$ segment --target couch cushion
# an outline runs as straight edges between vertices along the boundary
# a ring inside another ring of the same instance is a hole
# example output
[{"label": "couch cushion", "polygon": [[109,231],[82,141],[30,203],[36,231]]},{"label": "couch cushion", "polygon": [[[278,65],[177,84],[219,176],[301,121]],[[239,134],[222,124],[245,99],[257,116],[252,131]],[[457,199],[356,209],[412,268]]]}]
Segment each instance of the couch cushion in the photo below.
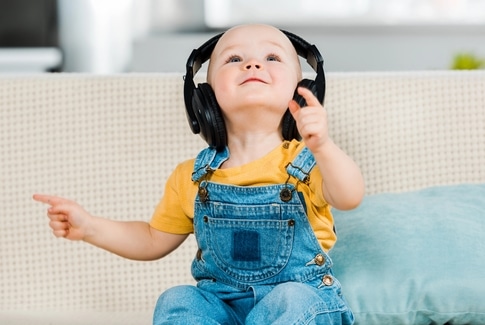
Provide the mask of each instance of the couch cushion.
[{"label": "couch cushion", "polygon": [[450,186],[433,187],[412,192],[378,194],[365,197],[360,207],[351,211],[334,211],[339,240],[331,253],[334,263],[334,271],[342,284],[344,294],[355,314],[357,324],[485,324],[485,184],[462,184]]}]

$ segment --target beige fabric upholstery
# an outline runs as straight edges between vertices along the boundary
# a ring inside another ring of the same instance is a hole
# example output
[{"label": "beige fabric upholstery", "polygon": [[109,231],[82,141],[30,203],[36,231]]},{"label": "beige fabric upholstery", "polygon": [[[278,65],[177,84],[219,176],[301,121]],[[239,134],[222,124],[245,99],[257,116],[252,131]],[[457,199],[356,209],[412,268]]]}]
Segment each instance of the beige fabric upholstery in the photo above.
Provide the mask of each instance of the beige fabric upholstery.
[{"label": "beige fabric upholstery", "polygon": [[[50,232],[44,206],[31,200],[32,193],[56,194],[74,199],[94,214],[120,220],[149,219],[163,191],[165,181],[176,164],[195,155],[205,145],[200,137],[191,133],[186,120],[182,94],[183,80],[181,74],[163,74],[96,76],[77,74],[0,76],[0,212],[0,324],[149,324],[156,299],[163,290],[176,284],[193,283],[190,274],[190,261],[195,252],[195,243],[192,237],[176,252],[162,260],[153,262],[129,261],[83,243],[56,239]],[[364,174],[368,194],[389,191],[405,191],[435,185],[485,181],[485,72],[426,72],[370,73],[328,73],[326,102],[330,132],[335,141],[358,162]]]}]

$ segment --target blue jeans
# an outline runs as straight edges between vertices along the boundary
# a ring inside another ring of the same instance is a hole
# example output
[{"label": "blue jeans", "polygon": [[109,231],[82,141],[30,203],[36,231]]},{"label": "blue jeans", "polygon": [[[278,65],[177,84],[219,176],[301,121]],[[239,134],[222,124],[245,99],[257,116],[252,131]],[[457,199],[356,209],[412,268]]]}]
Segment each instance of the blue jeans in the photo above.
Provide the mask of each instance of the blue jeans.
[{"label": "blue jeans", "polygon": [[265,296],[258,298],[257,288],[255,291],[239,292],[224,291],[225,285],[212,284],[210,289],[199,282],[197,287],[188,285],[174,287],[164,292],[158,300],[154,315],[154,324],[251,324],[255,325],[270,324],[279,324],[283,325],[296,324],[349,324],[353,323],[353,317],[343,300],[338,299],[340,295],[338,286],[320,290],[306,284],[295,282],[289,282],[280,284],[261,291],[268,291]]},{"label": "blue jeans", "polygon": [[[242,187],[210,182],[210,170],[219,167],[227,156],[227,152],[206,151],[201,153],[196,160],[194,174],[200,190],[195,202],[194,227],[199,250],[192,264],[192,274],[198,282],[196,286],[179,286],[168,290],[160,296],[154,314],[154,324],[330,324],[351,324],[354,318],[341,293],[340,283],[333,277],[330,258],[321,247],[308,221],[303,200],[293,185],[289,183],[254,187]],[[306,149],[287,168],[288,174],[302,181],[314,165],[313,155]]]}]

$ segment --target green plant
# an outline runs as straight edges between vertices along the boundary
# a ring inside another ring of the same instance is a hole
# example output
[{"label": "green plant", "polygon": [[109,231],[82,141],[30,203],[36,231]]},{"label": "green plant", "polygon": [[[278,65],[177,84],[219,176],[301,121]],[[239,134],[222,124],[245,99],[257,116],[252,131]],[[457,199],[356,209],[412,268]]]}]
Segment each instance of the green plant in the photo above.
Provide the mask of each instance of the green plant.
[{"label": "green plant", "polygon": [[484,68],[485,66],[485,60],[479,58],[473,54],[469,53],[458,53],[460,54],[456,54],[453,60],[452,69],[459,70],[468,70]]}]

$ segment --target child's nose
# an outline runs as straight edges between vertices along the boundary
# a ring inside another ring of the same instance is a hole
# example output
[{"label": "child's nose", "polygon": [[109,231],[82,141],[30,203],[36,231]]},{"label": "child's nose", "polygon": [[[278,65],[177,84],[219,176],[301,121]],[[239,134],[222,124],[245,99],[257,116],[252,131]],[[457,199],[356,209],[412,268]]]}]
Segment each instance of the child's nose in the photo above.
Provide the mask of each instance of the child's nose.
[{"label": "child's nose", "polygon": [[248,64],[246,67],[247,70],[252,69],[254,67],[256,69],[260,69],[261,67],[261,66],[257,64],[251,65],[253,64]]},{"label": "child's nose", "polygon": [[257,69],[261,69],[262,67],[262,65],[256,60],[250,60],[245,66],[246,69],[249,70],[254,68]]}]

